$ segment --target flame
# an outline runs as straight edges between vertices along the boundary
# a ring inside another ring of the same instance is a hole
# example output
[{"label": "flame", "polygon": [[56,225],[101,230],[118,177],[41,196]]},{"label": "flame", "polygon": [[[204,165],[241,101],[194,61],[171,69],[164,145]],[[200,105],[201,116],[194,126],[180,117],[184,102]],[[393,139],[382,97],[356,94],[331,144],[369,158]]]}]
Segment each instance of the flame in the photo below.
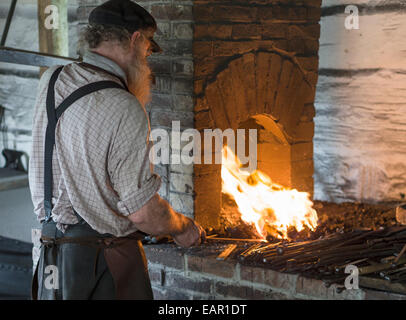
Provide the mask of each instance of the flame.
[{"label": "flame", "polygon": [[304,192],[300,192],[295,189],[290,190],[272,182],[269,176],[258,170],[251,173],[240,169],[242,166],[238,158],[226,145],[223,149],[221,174],[223,183],[222,186],[222,192],[231,196],[235,201],[241,214],[241,219],[247,223],[254,225],[259,237],[265,239],[268,233],[275,237],[288,239],[288,229],[293,226],[300,232],[307,226],[312,231],[316,230],[318,218],[316,211],[312,208],[313,204],[308,193]]}]

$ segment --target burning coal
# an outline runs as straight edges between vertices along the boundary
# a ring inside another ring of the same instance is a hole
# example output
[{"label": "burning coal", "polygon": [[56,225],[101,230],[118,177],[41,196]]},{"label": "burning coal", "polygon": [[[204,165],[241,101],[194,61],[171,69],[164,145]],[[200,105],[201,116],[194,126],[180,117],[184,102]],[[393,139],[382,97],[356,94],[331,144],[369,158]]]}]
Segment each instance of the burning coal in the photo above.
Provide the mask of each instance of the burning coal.
[{"label": "burning coal", "polygon": [[258,170],[251,173],[244,171],[238,157],[233,153],[231,149],[226,146],[223,148],[221,173],[222,179],[222,192],[232,197],[235,201],[241,214],[241,218],[244,222],[254,225],[259,237],[264,239],[269,235],[282,239],[288,239],[288,232],[289,228],[294,227],[300,233],[306,226],[312,231],[316,230],[318,219],[317,213],[313,208],[313,203],[310,199],[310,195],[305,192],[300,192],[294,189],[290,190],[272,182],[269,176]]}]

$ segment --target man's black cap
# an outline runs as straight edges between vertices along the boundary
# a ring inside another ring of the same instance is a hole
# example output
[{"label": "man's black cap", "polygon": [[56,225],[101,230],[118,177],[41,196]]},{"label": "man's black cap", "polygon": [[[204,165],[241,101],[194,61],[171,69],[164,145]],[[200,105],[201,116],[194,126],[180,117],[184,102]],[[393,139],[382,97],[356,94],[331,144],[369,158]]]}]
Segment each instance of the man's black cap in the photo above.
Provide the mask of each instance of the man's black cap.
[{"label": "man's black cap", "polygon": [[[110,0],[92,10],[89,17],[89,24],[92,25],[96,24],[122,27],[126,29],[131,33],[141,29],[151,28],[155,30],[158,28],[155,20],[151,14],[142,7],[130,0]],[[152,52],[162,52],[162,50],[158,44],[152,39],[150,39],[152,46]]]}]

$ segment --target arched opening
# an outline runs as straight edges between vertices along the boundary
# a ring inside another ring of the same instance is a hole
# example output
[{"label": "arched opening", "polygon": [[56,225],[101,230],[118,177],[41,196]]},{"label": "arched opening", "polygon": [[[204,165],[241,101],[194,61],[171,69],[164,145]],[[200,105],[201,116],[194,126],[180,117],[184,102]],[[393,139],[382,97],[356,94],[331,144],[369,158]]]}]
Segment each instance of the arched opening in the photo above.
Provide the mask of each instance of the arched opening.
[{"label": "arched opening", "polygon": [[[197,129],[231,129],[235,131],[239,129],[257,129],[257,168],[271,177],[272,181],[285,187],[295,189],[313,194],[313,165],[314,99],[315,89],[304,70],[293,55],[278,49],[264,51],[259,50],[236,56],[213,77],[204,84],[203,94],[196,99],[196,111],[195,124]],[[195,217],[202,225],[215,227],[221,224],[220,217],[223,208],[221,186],[221,165],[195,165],[194,171],[195,201]]]}]

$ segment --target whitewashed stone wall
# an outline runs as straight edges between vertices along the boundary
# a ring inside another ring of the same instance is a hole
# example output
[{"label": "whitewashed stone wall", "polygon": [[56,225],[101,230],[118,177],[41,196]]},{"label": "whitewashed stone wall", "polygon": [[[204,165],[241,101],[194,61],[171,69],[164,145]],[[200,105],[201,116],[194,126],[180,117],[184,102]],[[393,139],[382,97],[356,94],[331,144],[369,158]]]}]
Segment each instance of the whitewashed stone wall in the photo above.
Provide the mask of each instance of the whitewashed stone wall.
[{"label": "whitewashed stone wall", "polygon": [[[315,150],[315,198],[337,202],[354,200],[367,202],[380,201],[401,200],[406,192],[406,5],[406,1],[324,0],[321,24],[320,55],[320,74],[317,90],[314,146]],[[359,30],[345,30],[344,23],[347,16],[344,12],[346,4],[355,4],[360,8]]]}]

